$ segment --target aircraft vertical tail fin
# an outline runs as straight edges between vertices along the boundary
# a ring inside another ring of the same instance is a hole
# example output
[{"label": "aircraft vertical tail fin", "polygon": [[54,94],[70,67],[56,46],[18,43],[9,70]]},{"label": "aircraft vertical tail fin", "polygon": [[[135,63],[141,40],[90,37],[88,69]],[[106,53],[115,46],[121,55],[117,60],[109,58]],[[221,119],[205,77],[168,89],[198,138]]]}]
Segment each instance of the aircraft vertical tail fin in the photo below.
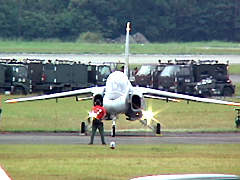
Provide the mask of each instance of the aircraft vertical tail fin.
[{"label": "aircraft vertical tail fin", "polygon": [[125,75],[129,78],[130,77],[130,73],[129,60],[129,38],[130,26],[130,22],[127,22],[126,32],[126,36],[125,49],[125,62],[124,71]]}]

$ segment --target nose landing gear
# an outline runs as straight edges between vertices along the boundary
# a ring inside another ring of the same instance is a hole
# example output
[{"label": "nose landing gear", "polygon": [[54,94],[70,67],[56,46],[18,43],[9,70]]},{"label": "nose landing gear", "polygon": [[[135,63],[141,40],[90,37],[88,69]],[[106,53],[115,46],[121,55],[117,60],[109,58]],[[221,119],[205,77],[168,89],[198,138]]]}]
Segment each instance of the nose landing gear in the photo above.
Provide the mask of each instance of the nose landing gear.
[{"label": "nose landing gear", "polygon": [[237,116],[235,120],[236,126],[238,129],[240,126],[240,109],[235,109],[237,112]]}]

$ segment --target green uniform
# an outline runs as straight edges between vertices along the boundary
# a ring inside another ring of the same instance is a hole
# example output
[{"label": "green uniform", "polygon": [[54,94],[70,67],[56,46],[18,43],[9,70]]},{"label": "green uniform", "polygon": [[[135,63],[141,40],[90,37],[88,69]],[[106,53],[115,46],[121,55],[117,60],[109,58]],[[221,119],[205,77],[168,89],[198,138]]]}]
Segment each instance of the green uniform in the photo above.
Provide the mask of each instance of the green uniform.
[{"label": "green uniform", "polygon": [[95,134],[97,129],[98,129],[101,136],[101,140],[103,145],[107,144],[105,143],[104,134],[104,129],[103,122],[97,119],[94,119],[92,123],[92,132],[91,139],[89,144],[93,144]]}]

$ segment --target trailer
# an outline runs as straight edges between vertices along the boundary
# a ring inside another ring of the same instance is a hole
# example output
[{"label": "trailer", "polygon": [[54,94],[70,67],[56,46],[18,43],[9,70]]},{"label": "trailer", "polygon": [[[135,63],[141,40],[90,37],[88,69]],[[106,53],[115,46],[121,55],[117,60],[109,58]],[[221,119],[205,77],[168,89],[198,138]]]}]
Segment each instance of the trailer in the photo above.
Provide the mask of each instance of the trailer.
[{"label": "trailer", "polygon": [[97,69],[93,66],[86,65],[78,62],[72,61],[63,61],[61,60],[49,61],[29,60],[25,61],[29,71],[30,75],[32,88],[33,92],[38,92],[36,93],[42,92],[47,94],[49,93],[53,93],[66,91],[78,89],[94,86],[96,76],[94,74]]}]

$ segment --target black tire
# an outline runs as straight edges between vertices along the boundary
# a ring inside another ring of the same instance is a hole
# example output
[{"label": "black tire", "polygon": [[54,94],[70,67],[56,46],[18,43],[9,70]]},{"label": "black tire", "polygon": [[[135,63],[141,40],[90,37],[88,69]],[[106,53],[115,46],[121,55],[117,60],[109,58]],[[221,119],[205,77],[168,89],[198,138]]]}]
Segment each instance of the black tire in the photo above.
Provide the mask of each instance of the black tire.
[{"label": "black tire", "polygon": [[113,124],[112,129],[112,137],[115,137],[115,126]]},{"label": "black tire", "polygon": [[81,132],[82,134],[86,133],[86,131],[85,122],[82,122],[81,125]]},{"label": "black tire", "polygon": [[160,123],[157,123],[156,134],[161,134],[161,127]]},{"label": "black tire", "polygon": [[192,89],[190,87],[186,87],[185,92],[185,94],[190,95],[192,94]]},{"label": "black tire", "polygon": [[71,86],[65,86],[63,87],[62,87],[61,91],[64,92],[71,91],[72,90]]},{"label": "black tire", "polygon": [[233,93],[231,89],[232,88],[226,87],[223,89],[223,96],[226,97],[231,97]]},{"label": "black tire", "polygon": [[210,93],[206,91],[207,92],[203,92],[202,94],[202,97],[207,98],[211,97],[211,93]]},{"label": "black tire", "polygon": [[15,87],[13,91],[13,95],[25,95],[26,93],[24,89],[23,88],[23,87],[18,86],[16,87]]}]

